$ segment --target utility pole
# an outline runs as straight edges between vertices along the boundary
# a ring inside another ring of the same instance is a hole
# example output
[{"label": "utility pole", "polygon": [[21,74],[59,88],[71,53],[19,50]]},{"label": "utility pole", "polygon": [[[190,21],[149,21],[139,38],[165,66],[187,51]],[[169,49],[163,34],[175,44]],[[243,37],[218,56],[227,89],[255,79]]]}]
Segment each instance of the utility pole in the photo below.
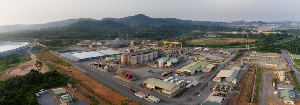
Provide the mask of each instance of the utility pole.
[{"label": "utility pole", "polygon": [[249,37],[250,31],[247,31],[247,44],[246,46],[247,52],[245,53],[249,53],[250,52],[249,48],[250,50],[249,43]]},{"label": "utility pole", "polygon": [[127,35],[127,42],[129,42],[128,39],[128,32]]}]

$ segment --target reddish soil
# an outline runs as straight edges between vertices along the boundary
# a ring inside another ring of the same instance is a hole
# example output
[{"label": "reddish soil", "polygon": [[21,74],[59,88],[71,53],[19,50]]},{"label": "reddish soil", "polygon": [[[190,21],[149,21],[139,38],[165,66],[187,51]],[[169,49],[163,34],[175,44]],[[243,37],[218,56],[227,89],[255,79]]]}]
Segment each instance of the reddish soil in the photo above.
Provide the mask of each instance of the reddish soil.
[{"label": "reddish soil", "polygon": [[[252,82],[254,78],[254,68],[250,68],[248,72],[248,76],[246,79],[246,74],[243,75],[240,82],[238,82],[240,83],[236,85],[235,88],[236,91],[240,91],[241,87],[242,89],[243,90],[241,90],[239,98],[236,97],[238,97],[238,93],[232,96],[232,98],[230,100],[230,105],[234,105],[236,100],[238,100],[236,104],[237,105],[257,105],[257,103],[248,103],[247,97],[247,93],[248,95],[251,91],[251,88]],[[243,82],[243,81],[245,81],[244,85]],[[243,84],[243,88],[242,87]]]},{"label": "reddish soil", "polygon": [[201,33],[203,31],[195,30],[191,30],[192,33]]},{"label": "reddish soil", "polygon": [[[34,54],[30,54],[31,60],[21,64],[15,67],[9,69],[3,72],[5,72],[2,76],[1,74],[0,81],[3,81],[11,77],[20,76],[24,75],[30,72],[31,68],[32,69],[38,70],[37,69],[35,66],[35,65],[37,58]],[[43,61],[42,60],[43,66],[41,70],[42,73],[44,73],[48,71],[49,69]]]},{"label": "reddish soil", "polygon": [[[127,98],[111,89],[103,85],[99,82],[91,78],[86,75],[82,71],[78,70],[76,70],[76,68],[72,66],[66,67],[68,66],[64,66],[50,62],[48,62],[55,65],[61,67],[58,71],[68,76],[78,80],[88,88],[90,89],[98,95],[100,96],[100,97],[94,96],[96,95],[92,93],[87,89],[79,84],[75,84],[75,86],[78,86],[80,90],[89,95],[95,97],[96,101],[97,99],[99,103],[104,104],[105,102],[99,98],[101,97],[110,102],[115,105],[119,104],[122,102],[124,102],[128,104],[129,105],[139,105],[139,103]],[[59,59],[59,58],[50,53],[46,54],[43,54],[45,59]],[[107,102],[106,104],[108,104]]]}]

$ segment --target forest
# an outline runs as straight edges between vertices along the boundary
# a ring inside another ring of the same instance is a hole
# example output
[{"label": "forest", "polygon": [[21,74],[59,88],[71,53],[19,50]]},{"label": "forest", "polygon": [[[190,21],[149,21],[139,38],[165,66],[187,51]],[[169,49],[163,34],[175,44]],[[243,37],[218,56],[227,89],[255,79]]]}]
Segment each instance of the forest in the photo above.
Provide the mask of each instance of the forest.
[{"label": "forest", "polygon": [[71,82],[71,80],[67,77],[61,74],[55,70],[48,72],[44,74],[40,73],[36,70],[31,70],[29,73],[24,76],[18,76],[7,79],[6,81],[0,82],[0,105],[38,105],[38,103],[35,97],[35,93],[39,91],[41,89],[47,89],[51,88],[65,85],[69,82]]}]

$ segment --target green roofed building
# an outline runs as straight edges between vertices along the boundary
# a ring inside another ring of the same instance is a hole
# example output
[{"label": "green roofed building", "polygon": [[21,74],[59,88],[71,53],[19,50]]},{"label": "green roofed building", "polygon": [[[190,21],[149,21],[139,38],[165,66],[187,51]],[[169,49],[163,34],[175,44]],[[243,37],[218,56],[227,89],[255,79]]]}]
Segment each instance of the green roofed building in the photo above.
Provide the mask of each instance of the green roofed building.
[{"label": "green roofed building", "polygon": [[169,94],[171,94],[178,90],[180,87],[181,86],[173,83],[167,82],[154,78],[148,78],[147,80],[143,82],[144,86],[151,89],[162,89],[162,92]]},{"label": "green roofed building", "polygon": [[196,70],[199,74],[201,68],[205,68],[205,65],[206,67],[209,63],[208,62],[200,61],[198,62],[193,62],[177,70],[176,69],[176,73],[179,73],[187,75],[191,75],[195,74]]},{"label": "green roofed building", "polygon": [[66,92],[65,88],[58,88],[56,89],[52,89],[54,93],[54,94],[58,95],[63,94],[67,93]]},{"label": "green roofed building", "polygon": [[293,91],[289,90],[283,90],[282,89],[281,94],[283,100],[286,104],[290,104],[294,105],[295,101],[294,99],[295,95],[295,93]]},{"label": "green roofed building", "polygon": [[203,105],[220,105],[220,103],[213,102],[207,101],[202,104]]},{"label": "green roofed building", "polygon": [[278,89],[281,89],[292,90],[290,91],[294,90],[295,87],[291,85],[286,85],[278,84]]}]

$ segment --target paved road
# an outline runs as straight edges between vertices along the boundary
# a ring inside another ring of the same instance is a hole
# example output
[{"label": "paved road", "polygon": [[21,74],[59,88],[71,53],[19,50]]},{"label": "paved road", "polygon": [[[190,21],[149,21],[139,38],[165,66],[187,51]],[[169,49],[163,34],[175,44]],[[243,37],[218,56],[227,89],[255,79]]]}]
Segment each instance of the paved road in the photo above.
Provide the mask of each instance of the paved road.
[{"label": "paved road", "polygon": [[262,80],[261,78],[262,81],[260,85],[260,92],[259,101],[260,105],[266,105],[267,95],[267,88],[266,83],[267,85],[266,78],[266,71],[265,71],[261,74],[264,74],[260,76],[262,76]]},{"label": "paved road", "polygon": [[[188,93],[180,98],[190,99],[188,98],[192,97],[196,97],[194,95],[195,93],[200,91],[200,90],[206,86],[207,86],[207,83],[211,81],[221,70],[225,68],[229,61],[230,62],[236,55],[236,53],[233,53],[232,55],[227,58],[224,62],[220,64],[218,68],[209,76],[196,87]],[[201,103],[206,99],[202,100],[204,99],[200,99],[198,100],[194,100],[194,102],[190,102],[190,104],[196,104]]]},{"label": "paved road", "polygon": [[289,65],[290,69],[294,71],[295,73],[294,72],[296,79],[298,80],[298,84],[300,81],[300,75],[299,77],[300,72],[294,67],[293,63],[289,57],[288,56],[286,52],[287,51],[281,50],[282,53],[287,61],[287,62]]},{"label": "paved road", "polygon": [[41,97],[40,104],[43,105],[56,105],[57,104],[51,96],[50,94],[52,91],[52,89],[49,89],[48,92],[40,96]]},{"label": "paved road", "polygon": [[121,93],[121,94],[126,96],[144,105],[150,104],[152,104],[147,101],[143,99],[139,98],[134,95],[134,93],[131,93],[127,90],[130,88],[122,84],[116,82],[112,79],[109,76],[105,75],[99,71],[96,71],[92,70],[89,68],[85,66],[84,66],[80,63],[71,61],[71,60],[65,58],[61,58],[65,61],[69,63],[78,69],[84,72],[90,76],[91,77],[99,81],[103,84],[111,88],[119,93]]},{"label": "paved road", "polygon": [[[128,92],[129,87],[130,88],[127,83],[125,84],[124,85],[122,81],[111,78],[113,75],[93,68],[88,65],[83,64],[78,62],[73,62],[72,60],[62,57],[61,57],[63,60],[69,63],[78,69],[86,73],[87,74],[91,77],[97,80],[103,84],[109,87],[125,96],[134,100],[144,105],[152,104],[145,100],[137,97],[132,93]],[[221,69],[223,69],[231,59],[236,56],[236,53],[234,53],[229,57],[222,63],[219,66],[209,77],[202,82],[194,89],[190,92],[178,99],[172,99],[162,96],[161,96],[156,93],[152,93],[153,95],[168,103],[159,103],[162,104],[175,104],[173,105],[179,104],[185,102],[189,102],[188,98],[194,97],[195,92],[199,92],[201,88],[205,87],[207,83],[213,79]],[[201,102],[197,102],[200,101],[196,99],[197,103],[203,103]]]}]

